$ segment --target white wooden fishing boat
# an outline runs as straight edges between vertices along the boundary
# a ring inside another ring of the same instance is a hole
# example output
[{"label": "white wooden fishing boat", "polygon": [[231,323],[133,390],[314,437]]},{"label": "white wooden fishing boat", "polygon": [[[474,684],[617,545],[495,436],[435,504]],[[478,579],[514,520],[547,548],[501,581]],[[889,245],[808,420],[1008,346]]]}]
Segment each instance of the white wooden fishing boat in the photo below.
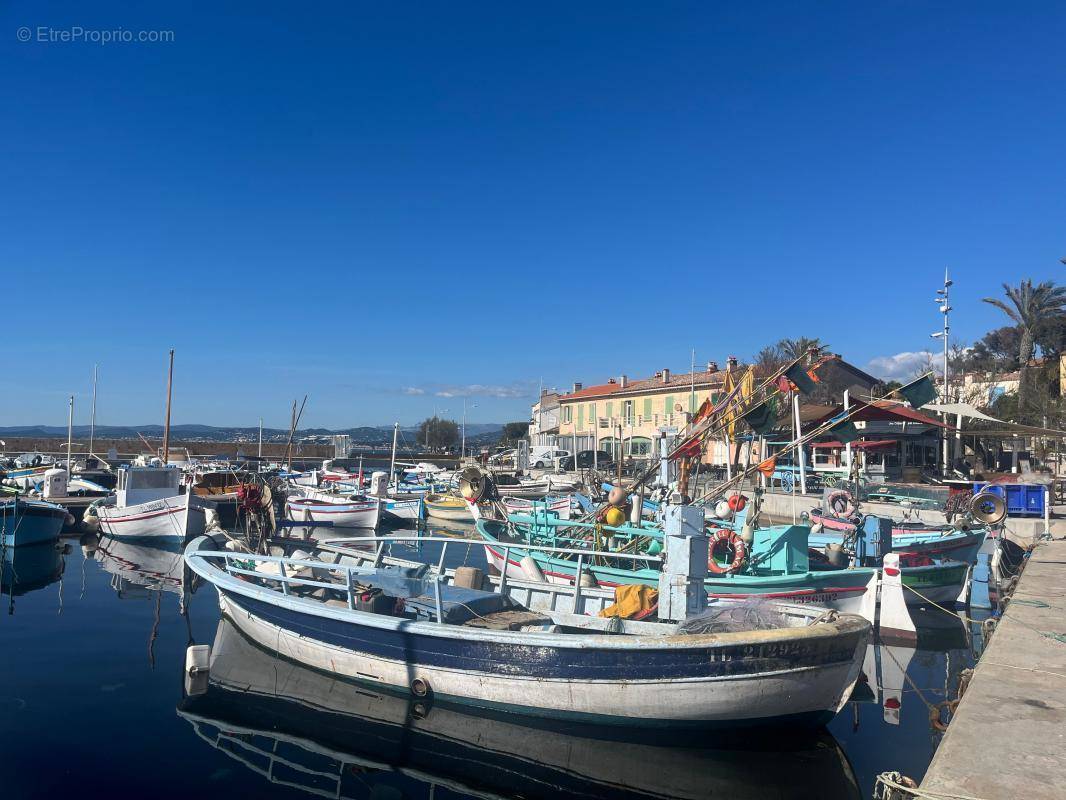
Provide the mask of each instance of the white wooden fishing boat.
[{"label": "white wooden fishing boat", "polygon": [[290,495],[286,500],[286,513],[291,520],[304,523],[331,524],[335,526],[354,527],[374,529],[378,524],[382,501],[378,498],[361,495],[339,495],[307,487],[299,494]]},{"label": "white wooden fishing boat", "polygon": [[[184,554],[190,569],[215,586],[223,614],[254,642],[308,666],[343,677],[449,701],[538,716],[620,725],[742,725],[771,723],[822,723],[843,707],[859,674],[871,626],[865,619],[814,608],[769,604],[775,623],[760,630],[716,629],[712,621],[731,605],[721,600],[709,607],[701,582],[706,573],[707,549],[700,510],[683,507],[692,514],[671,516],[667,538],[668,566],[661,575],[657,623],[588,615],[610,603],[610,592],[501,579],[492,591],[458,586],[454,571],[383,566],[383,547],[399,537],[356,539],[352,549],[333,549],[334,562],[218,551],[206,537],[189,543]],[[368,542],[381,543],[376,554],[354,552]],[[427,540],[469,546],[468,540]]]},{"label": "white wooden fishing boat", "polygon": [[560,519],[569,519],[572,503],[569,497],[556,498],[552,499],[547,498],[539,502],[523,498],[507,497],[502,500],[503,505],[509,514],[531,514],[535,512],[543,514],[545,510],[557,514]]},{"label": "white wooden fishing boat", "polygon": [[605,729],[563,724],[527,725],[521,716],[478,713],[476,709],[417,701],[306,668],[256,646],[226,619],[220,621],[212,643],[205,685],[197,688],[193,679],[176,713],[190,724],[204,743],[233,759],[234,768],[268,782],[334,798],[478,798],[482,800],[513,800],[517,791],[528,800],[706,800],[711,797],[732,800],[859,800],[862,796],[853,771],[839,744],[826,732],[808,732],[802,736],[756,731],[746,738],[734,732],[724,740],[697,741],[685,730],[679,736],[613,737]]},{"label": "white wooden fishing boat", "polygon": [[118,539],[185,539],[203,534],[207,527],[209,511],[213,514],[213,503],[194,494],[181,491],[181,471],[177,466],[148,465],[120,467],[116,492],[113,497],[94,503],[85,511],[85,521],[91,527],[98,525],[100,532]]}]

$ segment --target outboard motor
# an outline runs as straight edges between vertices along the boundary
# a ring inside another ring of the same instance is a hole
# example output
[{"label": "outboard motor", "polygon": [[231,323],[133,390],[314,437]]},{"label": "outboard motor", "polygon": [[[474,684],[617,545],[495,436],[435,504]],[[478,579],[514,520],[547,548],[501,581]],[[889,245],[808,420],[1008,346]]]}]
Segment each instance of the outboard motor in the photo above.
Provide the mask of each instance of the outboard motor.
[{"label": "outboard motor", "polygon": [[892,549],[892,519],[870,515],[865,515],[862,519],[856,531],[855,555],[857,564],[864,565],[868,563],[879,563],[882,557]]}]

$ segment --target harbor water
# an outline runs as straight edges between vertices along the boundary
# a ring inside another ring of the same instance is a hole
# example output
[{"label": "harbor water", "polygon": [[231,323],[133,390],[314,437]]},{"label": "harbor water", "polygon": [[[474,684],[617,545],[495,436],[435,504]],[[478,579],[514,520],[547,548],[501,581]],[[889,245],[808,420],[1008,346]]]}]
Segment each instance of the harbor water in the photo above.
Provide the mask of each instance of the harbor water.
[{"label": "harbor water", "polygon": [[[929,706],[954,697],[958,671],[972,665],[981,640],[957,618],[931,608],[918,613],[919,646],[877,642],[867,652],[865,675],[851,701],[824,731],[749,734],[726,731],[705,734],[591,730],[441,705],[427,705],[368,686],[346,683],[287,661],[248,642],[220,616],[214,588],[190,583],[178,545],[169,549],[74,537],[54,546],[20,548],[4,552],[0,634],[0,758],[3,798],[127,796],[176,797],[528,798],[593,797],[869,798],[877,774],[891,768],[918,779],[924,774],[941,735],[931,728]],[[201,687],[187,685],[184,668],[188,645],[211,644],[217,661]],[[448,566],[485,566],[483,548],[458,546],[448,551]],[[396,554],[435,562],[440,552],[397,545]],[[473,535],[473,526],[429,526],[432,534]],[[314,535],[341,536],[359,533],[336,529]]]}]

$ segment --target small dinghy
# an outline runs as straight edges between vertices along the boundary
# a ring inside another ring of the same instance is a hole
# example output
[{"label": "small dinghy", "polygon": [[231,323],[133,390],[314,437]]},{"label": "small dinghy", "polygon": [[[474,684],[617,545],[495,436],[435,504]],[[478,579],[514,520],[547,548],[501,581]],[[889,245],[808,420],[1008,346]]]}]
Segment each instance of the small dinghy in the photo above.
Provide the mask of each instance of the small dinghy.
[{"label": "small dinghy", "polygon": [[425,507],[427,516],[439,520],[473,522],[473,515],[468,504],[463,498],[451,495],[437,494],[426,494],[425,499]]},{"label": "small dinghy", "polygon": [[[863,618],[817,608],[765,603],[755,615],[722,600],[709,604],[701,583],[706,575],[708,538],[702,533],[702,509],[673,505],[666,510],[665,558],[653,622],[650,607],[640,620],[598,615],[614,598],[610,591],[500,578],[486,586],[478,570],[389,565],[383,551],[404,536],[334,541],[321,558],[291,558],[218,551],[206,536],[189,543],[184,554],[189,568],[216,588],[222,613],[253,642],[314,669],[424,697],[535,716],[620,725],[695,725],[822,724],[845,704],[859,674],[872,626]],[[477,540],[406,537],[415,542],[466,547]],[[369,543],[379,544],[376,552],[359,551]]]}]

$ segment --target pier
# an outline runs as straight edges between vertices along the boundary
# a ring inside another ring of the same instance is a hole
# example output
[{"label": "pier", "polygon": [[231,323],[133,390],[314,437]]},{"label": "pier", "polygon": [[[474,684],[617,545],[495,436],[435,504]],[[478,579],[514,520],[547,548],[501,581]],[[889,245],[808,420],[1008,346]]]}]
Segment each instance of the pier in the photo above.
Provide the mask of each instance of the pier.
[{"label": "pier", "polygon": [[1066,797],[1066,539],[1038,542],[1030,556],[1011,599],[999,621],[919,789],[918,796],[932,798],[959,798],[1049,800]]}]

